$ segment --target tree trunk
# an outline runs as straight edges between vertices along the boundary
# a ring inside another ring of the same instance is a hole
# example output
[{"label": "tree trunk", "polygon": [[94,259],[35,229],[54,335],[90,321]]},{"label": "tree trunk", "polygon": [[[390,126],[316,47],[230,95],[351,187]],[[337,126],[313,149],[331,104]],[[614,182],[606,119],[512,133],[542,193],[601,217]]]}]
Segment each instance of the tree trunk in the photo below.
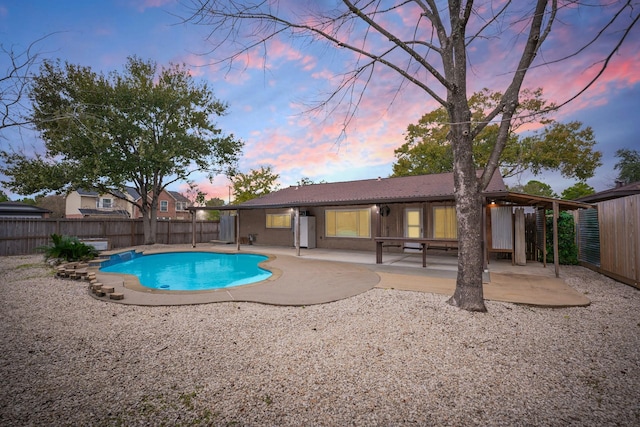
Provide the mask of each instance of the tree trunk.
[{"label": "tree trunk", "polygon": [[[456,287],[454,294],[447,302],[452,305],[465,310],[485,312],[486,308],[484,303],[482,277],[483,268],[482,237],[482,204],[475,171],[474,170],[470,180],[464,173],[455,172],[456,190],[456,207],[458,222],[459,251]],[[459,181],[464,181],[464,184],[459,184]]]},{"label": "tree trunk", "polygon": [[481,186],[478,179],[472,152],[473,142],[470,133],[470,112],[465,98],[454,93],[450,98],[452,107],[448,110],[452,122],[450,135],[454,154],[454,187],[456,204],[457,224],[457,231],[459,243],[458,269],[455,293],[447,302],[452,305],[465,310],[485,312],[486,308],[484,303],[482,281],[483,263],[482,240],[482,209]]},{"label": "tree trunk", "polygon": [[157,211],[152,204],[143,204],[142,208],[143,220],[144,242],[145,245],[151,245],[156,243],[157,219]]},{"label": "tree trunk", "polygon": [[150,242],[146,244],[155,244],[157,241],[157,206],[153,204],[152,203],[150,214],[150,220],[149,218],[150,226],[150,232],[148,238],[148,242]]}]

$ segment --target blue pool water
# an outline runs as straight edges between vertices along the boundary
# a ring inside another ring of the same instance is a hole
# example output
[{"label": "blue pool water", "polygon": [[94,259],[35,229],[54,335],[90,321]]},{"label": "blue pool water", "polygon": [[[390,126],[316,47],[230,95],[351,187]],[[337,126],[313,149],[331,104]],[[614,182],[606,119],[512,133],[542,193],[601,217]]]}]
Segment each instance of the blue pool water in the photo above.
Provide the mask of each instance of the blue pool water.
[{"label": "blue pool water", "polygon": [[155,289],[172,290],[206,290],[232,287],[257,282],[269,278],[272,273],[259,267],[259,263],[269,258],[265,256],[252,254],[231,254],[204,252],[178,252],[144,255],[133,252],[127,252],[120,254],[112,255],[110,259],[102,263],[100,271],[136,275],[143,286]]}]

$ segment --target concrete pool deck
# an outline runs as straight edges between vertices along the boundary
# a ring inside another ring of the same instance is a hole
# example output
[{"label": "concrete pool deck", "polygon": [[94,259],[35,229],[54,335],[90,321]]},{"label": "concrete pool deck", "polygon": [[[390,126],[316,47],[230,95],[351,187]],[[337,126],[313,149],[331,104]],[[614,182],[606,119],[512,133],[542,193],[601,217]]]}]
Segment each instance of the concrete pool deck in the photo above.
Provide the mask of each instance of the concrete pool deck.
[{"label": "concrete pool deck", "polygon": [[[429,256],[427,268],[423,268],[420,254],[400,254],[384,253],[383,264],[375,264],[375,252],[344,251],[317,249],[302,249],[300,257],[296,256],[296,249],[249,245],[241,247],[241,253],[260,253],[271,258],[262,265],[274,273],[269,280],[237,287],[207,291],[160,291],[141,287],[136,278],[119,274],[96,272],[99,283],[114,287],[114,291],[125,295],[123,300],[109,300],[108,296],[101,299],[124,304],[143,305],[182,305],[221,302],[252,302],[277,305],[292,305],[297,306],[327,303],[351,297],[375,288],[392,289],[450,295],[454,292],[457,267],[457,258],[448,254]],[[590,304],[590,300],[553,275],[553,268],[542,268],[541,263],[533,263],[518,267],[511,266],[510,262],[491,261],[489,274],[485,274],[484,295],[487,300],[551,307],[584,306]],[[186,245],[157,245],[117,250],[106,253],[116,253],[134,249],[149,253],[184,251],[236,252],[235,245],[199,244],[196,248]]]}]

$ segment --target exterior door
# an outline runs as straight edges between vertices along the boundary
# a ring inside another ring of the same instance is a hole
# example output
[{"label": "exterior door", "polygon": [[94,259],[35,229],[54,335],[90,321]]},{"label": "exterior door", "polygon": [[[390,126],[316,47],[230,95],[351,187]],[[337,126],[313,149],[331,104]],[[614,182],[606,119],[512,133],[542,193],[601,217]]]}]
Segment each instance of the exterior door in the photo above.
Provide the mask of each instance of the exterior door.
[{"label": "exterior door", "polygon": [[[406,208],[404,216],[404,237],[409,238],[423,238],[423,212],[422,208]],[[404,245],[406,252],[412,252],[419,251],[422,246],[418,243],[407,242]]]}]

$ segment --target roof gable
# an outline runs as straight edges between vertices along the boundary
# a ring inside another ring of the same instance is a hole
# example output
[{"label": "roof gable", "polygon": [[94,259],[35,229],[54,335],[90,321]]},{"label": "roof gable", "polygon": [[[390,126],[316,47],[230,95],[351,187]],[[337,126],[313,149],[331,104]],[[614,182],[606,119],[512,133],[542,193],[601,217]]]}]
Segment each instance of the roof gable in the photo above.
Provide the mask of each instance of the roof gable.
[{"label": "roof gable", "polygon": [[189,201],[185,196],[180,193],[176,191],[173,191],[167,190],[167,193],[173,197],[177,202],[183,202],[188,203]]}]

